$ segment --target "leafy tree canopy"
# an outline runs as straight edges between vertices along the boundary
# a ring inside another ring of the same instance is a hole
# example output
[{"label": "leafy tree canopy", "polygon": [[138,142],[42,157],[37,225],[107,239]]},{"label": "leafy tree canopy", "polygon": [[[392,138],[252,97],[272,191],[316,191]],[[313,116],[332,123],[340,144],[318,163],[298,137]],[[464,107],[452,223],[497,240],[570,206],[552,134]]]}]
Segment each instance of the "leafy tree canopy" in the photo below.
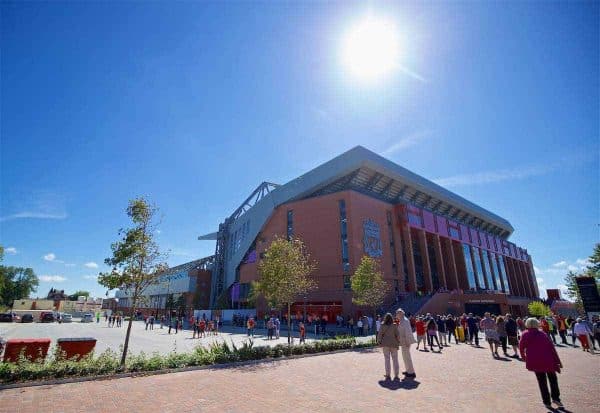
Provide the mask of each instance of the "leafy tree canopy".
[{"label": "leafy tree canopy", "polygon": [[549,306],[539,301],[533,301],[528,304],[528,310],[530,315],[538,317],[543,316],[549,316],[551,312],[551,310]]},{"label": "leafy tree canopy", "polygon": [[291,305],[300,296],[318,287],[310,275],[316,268],[316,262],[312,260],[303,242],[297,238],[286,239],[277,236],[269,246],[258,266],[259,280],[252,283],[251,297],[263,296],[271,307],[279,308],[285,305],[287,306],[288,338],[288,344],[291,344]]},{"label": "leafy tree canopy", "polygon": [[29,297],[31,293],[35,292],[39,284],[39,281],[32,268],[26,268],[0,265],[0,304],[6,306],[11,306],[14,300],[16,300]]},{"label": "leafy tree canopy", "polygon": [[389,288],[387,284],[384,280],[377,261],[373,258],[368,256],[363,256],[359,265],[351,278],[351,287],[353,294],[352,300],[354,304],[375,308],[381,305]]}]

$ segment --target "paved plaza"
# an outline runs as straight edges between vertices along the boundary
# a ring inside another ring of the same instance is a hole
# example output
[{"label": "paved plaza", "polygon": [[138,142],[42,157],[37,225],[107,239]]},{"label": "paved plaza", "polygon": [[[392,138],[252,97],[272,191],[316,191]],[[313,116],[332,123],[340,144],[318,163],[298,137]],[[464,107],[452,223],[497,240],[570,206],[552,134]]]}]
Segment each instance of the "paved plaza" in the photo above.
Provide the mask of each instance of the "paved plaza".
[{"label": "paved plaza", "polygon": [[[51,338],[53,346],[58,338],[77,337],[94,337],[97,341],[95,351],[97,355],[109,348],[118,352],[119,346],[123,345],[127,326],[126,321],[121,328],[107,326],[103,319],[98,323],[81,323],[77,321],[63,324],[53,323],[10,323],[0,324],[0,336],[5,340],[16,338]],[[153,330],[145,330],[145,324],[141,321],[134,321],[130,338],[129,351],[133,354],[144,352],[148,354],[155,352],[163,354],[175,350],[179,352],[189,352],[199,345],[208,346],[212,343],[222,341],[233,342],[237,345],[249,339],[244,328],[225,326],[217,336],[209,336],[199,339],[192,339],[192,330],[181,330],[175,335],[174,330],[168,335],[168,326],[161,329],[159,324],[155,325]],[[279,340],[267,340],[265,329],[257,329],[254,338],[254,346],[282,344],[287,344],[287,334],[284,329]],[[308,336],[307,342],[313,340]]]},{"label": "paved plaza", "polygon": [[[268,411],[305,412],[397,412],[404,408],[419,412],[544,412],[534,374],[525,370],[523,362],[512,359],[493,360],[488,349],[461,344],[445,348],[442,354],[412,351],[418,377],[413,381],[383,382],[383,358],[379,349],[348,352],[240,366],[157,375],[36,387],[27,387],[0,391],[0,412],[112,412],[148,411],[173,412],[262,412]],[[566,412],[595,413],[600,405],[600,355],[590,355],[578,349],[558,347],[558,351],[565,367],[559,381]]]}]

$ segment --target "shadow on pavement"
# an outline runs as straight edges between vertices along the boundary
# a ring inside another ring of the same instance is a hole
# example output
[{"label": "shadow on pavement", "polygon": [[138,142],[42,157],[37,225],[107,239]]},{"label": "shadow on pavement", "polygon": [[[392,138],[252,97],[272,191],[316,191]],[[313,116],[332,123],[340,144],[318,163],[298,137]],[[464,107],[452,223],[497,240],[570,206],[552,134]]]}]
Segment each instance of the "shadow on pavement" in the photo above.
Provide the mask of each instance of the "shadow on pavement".
[{"label": "shadow on pavement", "polygon": [[420,382],[412,379],[405,379],[401,380],[381,380],[378,382],[380,386],[389,390],[397,390],[402,389],[411,390],[415,389],[419,386]]}]

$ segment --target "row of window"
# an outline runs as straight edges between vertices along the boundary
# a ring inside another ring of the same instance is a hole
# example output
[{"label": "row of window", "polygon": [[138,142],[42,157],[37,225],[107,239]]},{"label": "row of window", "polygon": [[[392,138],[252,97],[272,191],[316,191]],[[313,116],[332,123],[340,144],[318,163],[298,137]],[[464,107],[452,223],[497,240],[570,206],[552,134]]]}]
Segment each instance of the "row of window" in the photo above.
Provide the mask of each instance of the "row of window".
[{"label": "row of window", "polygon": [[510,290],[503,257],[494,253],[482,250],[476,247],[472,247],[467,244],[462,244],[464,260],[466,265],[467,279],[470,289],[486,289],[502,291],[510,294]]},{"label": "row of window", "polygon": [[[513,244],[486,233],[451,220],[429,212],[426,213],[429,218],[426,223],[424,215],[424,210],[408,205],[406,214],[409,223],[414,226],[427,229],[435,232],[441,235],[468,242],[490,250],[501,252],[505,255],[524,260],[528,259],[526,252],[522,249]],[[442,222],[438,223],[441,219]]]},{"label": "row of window", "polygon": [[347,222],[346,207],[345,200],[339,200],[340,227],[342,259],[343,270],[344,274],[348,274],[350,271],[349,254],[348,241],[347,226]]}]

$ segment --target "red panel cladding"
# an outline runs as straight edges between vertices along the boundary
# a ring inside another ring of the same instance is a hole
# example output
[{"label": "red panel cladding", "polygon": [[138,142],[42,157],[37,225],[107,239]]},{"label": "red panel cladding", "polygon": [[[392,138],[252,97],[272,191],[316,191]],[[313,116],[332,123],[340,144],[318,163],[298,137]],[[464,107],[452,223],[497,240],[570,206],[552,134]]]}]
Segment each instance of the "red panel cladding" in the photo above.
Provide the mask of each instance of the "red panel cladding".
[{"label": "red panel cladding", "polygon": [[497,237],[493,237],[492,242],[492,248],[493,248],[495,252],[499,253],[503,252],[501,250],[501,240],[498,238]]},{"label": "red panel cladding", "polygon": [[479,245],[478,235],[478,231],[473,228],[469,228],[471,240],[472,244],[477,245]]},{"label": "red panel cladding", "polygon": [[436,230],[434,219],[434,215],[430,212],[426,210],[423,210],[423,215],[425,230],[434,233],[438,232]]},{"label": "red panel cladding", "polygon": [[461,237],[462,241],[467,243],[471,243],[471,240],[469,231],[469,227],[465,226],[467,225],[460,224],[461,233]]},{"label": "red panel cladding", "polygon": [[448,232],[447,223],[446,218],[442,217],[436,215],[435,217],[437,225],[438,233],[442,236],[446,237],[449,235]]},{"label": "red panel cladding", "polygon": [[487,248],[486,238],[486,234],[484,232],[480,231],[478,231],[479,238],[480,242],[479,244],[483,249]]}]

